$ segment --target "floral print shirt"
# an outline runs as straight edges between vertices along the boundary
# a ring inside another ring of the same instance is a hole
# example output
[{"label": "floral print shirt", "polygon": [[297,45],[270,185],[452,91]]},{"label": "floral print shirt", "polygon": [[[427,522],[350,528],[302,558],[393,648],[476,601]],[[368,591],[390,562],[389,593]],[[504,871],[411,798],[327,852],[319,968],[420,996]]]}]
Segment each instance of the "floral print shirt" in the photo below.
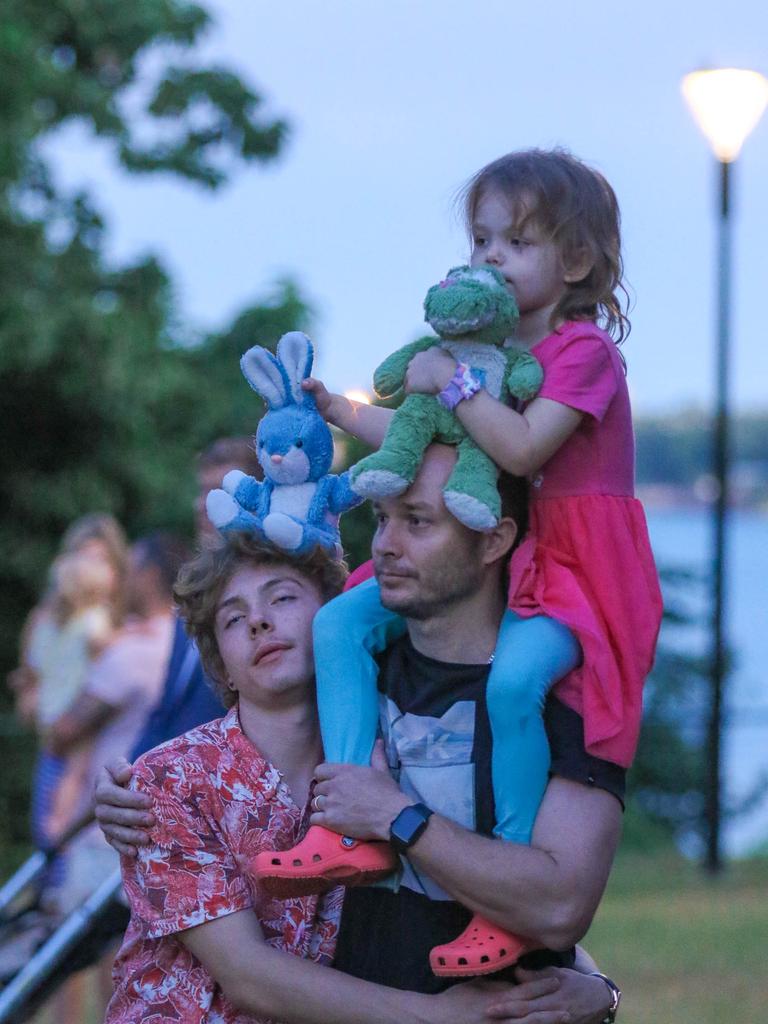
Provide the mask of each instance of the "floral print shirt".
[{"label": "floral print shirt", "polygon": [[229,1004],[215,980],[177,937],[179,932],[233,913],[249,909],[256,914],[266,941],[274,948],[321,963],[331,964],[335,947],[343,891],[337,888],[325,896],[277,900],[261,891],[249,868],[260,851],[290,849],[304,835],[309,815],[295,804],[278,770],[268,763],[242,733],[236,705],[221,719],[214,720],[148,752],[135,764],[133,788],[151,795],[156,822],[149,845],[140,848],[137,858],[122,858],[123,878],[132,916],[112,974],[116,985],[104,1024],[148,1024],[173,1020],[186,1024],[254,1024],[255,1019]]}]

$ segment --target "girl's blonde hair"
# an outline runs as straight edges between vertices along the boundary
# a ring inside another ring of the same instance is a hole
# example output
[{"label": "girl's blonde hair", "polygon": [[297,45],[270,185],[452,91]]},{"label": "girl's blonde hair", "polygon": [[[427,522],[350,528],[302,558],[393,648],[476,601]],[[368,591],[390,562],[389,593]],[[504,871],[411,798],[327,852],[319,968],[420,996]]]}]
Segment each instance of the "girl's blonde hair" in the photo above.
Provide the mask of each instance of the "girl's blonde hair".
[{"label": "girl's blonde hair", "polygon": [[566,266],[579,263],[586,257],[592,268],[583,280],[566,284],[566,291],[552,315],[551,327],[564,320],[591,320],[601,324],[620,344],[629,333],[631,325],[625,312],[629,297],[623,282],[624,267],[621,254],[620,213],[616,195],[604,176],[562,149],[548,151],[534,149],[509,153],[482,168],[459,193],[470,237],[479,202],[488,192],[497,192],[508,200],[517,231],[532,221],[557,245]]},{"label": "girl's blonde hair", "polygon": [[110,594],[109,602],[113,624],[118,625],[123,619],[124,586],[128,562],[128,543],[123,529],[113,516],[103,513],[92,513],[80,517],[69,526],[62,539],[60,549],[62,555],[75,554],[79,552],[91,541],[99,541],[103,546],[107,562],[114,574],[114,592]]},{"label": "girl's blonde hair", "polygon": [[54,593],[53,598],[53,614],[59,624],[63,625],[77,612],[89,607],[100,605],[111,608],[114,579],[112,568],[105,561],[86,555],[73,553],[61,555],[54,563],[53,568]]}]

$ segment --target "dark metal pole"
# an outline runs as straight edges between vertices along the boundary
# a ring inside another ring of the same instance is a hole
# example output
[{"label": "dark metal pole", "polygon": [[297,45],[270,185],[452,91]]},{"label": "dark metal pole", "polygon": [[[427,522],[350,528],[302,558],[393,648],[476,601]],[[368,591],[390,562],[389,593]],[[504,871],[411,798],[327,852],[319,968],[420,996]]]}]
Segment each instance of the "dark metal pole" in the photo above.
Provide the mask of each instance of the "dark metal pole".
[{"label": "dark metal pole", "polygon": [[70,913],[60,926],[31,957],[20,971],[7,984],[0,994],[0,1024],[15,1021],[26,1020],[23,1010],[56,969],[71,955],[77,944],[88,932],[113,900],[117,898],[123,886],[119,868],[102,882],[86,901]]},{"label": "dark metal pole", "polygon": [[722,160],[719,165],[718,297],[716,381],[716,407],[713,438],[713,471],[717,488],[714,510],[714,543],[712,579],[711,705],[707,749],[707,793],[706,814],[708,830],[705,866],[710,873],[718,873],[722,868],[721,833],[722,811],[722,758],[723,692],[727,669],[727,657],[724,620],[726,576],[726,521],[728,506],[729,427],[729,360],[731,284],[731,164]]}]

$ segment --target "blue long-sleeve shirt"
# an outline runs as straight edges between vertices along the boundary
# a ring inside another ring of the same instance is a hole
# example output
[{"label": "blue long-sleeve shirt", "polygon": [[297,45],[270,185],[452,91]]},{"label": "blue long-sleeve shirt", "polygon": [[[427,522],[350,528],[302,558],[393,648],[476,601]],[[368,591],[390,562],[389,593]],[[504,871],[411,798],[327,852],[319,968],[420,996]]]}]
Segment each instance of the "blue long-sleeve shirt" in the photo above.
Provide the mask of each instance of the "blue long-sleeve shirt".
[{"label": "blue long-sleeve shirt", "polygon": [[148,717],[143,731],[132,752],[133,760],[146,751],[203,723],[222,716],[225,710],[204,673],[198,653],[192,641],[187,637],[182,621],[176,619],[172,649],[161,698]]}]

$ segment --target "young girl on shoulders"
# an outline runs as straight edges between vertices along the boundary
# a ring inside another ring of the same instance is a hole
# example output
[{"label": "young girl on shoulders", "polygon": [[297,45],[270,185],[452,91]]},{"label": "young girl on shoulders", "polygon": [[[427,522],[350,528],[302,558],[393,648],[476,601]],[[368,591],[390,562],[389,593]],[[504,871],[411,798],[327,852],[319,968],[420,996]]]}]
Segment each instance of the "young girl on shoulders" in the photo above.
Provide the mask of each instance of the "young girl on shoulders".
[{"label": "young girl on shoulders", "polygon": [[[498,836],[527,842],[547,775],[539,736],[528,751],[521,749],[521,729],[514,726],[533,710],[538,722],[545,692],[528,684],[533,677],[555,684],[555,696],[582,716],[587,753],[625,768],[631,763],[638,741],[643,683],[651,668],[661,615],[661,598],[642,507],[634,497],[634,443],[624,363],[617,347],[629,329],[618,295],[623,291],[619,209],[614,192],[603,176],[562,150],[512,152],[480,170],[464,190],[466,220],[472,241],[471,265],[489,264],[502,273],[520,308],[519,328],[509,343],[530,350],[544,368],[544,382],[537,397],[521,410],[503,405],[446,352],[435,348],[415,356],[407,369],[406,391],[434,394],[451,406],[470,435],[502,470],[531,480],[530,532],[510,558],[509,601],[487,687],[487,705],[493,733],[493,774]],[[326,760],[368,764],[377,726],[378,708],[373,657],[395,628],[379,603],[373,582],[346,594],[347,614],[341,617],[337,607],[317,622],[316,658],[319,703]],[[329,394],[319,381],[310,381],[319,408],[330,422],[377,447],[392,413]],[[533,617],[549,617],[576,636],[583,656],[575,667],[571,648],[558,632],[543,641],[550,646],[548,671],[528,671],[535,660],[543,657],[541,636],[525,628]],[[321,829],[313,828],[303,842],[300,872],[321,874],[329,850],[322,848],[314,869],[312,843],[322,843]],[[333,709],[356,707],[353,727]]]},{"label": "young girl on shoulders", "polygon": [[[587,752],[628,768],[638,743],[643,682],[651,669],[661,614],[661,599],[642,506],[634,497],[634,440],[624,363],[617,347],[629,329],[617,295],[623,289],[618,206],[613,190],[603,176],[562,151],[510,153],[481,170],[466,188],[466,216],[472,239],[472,264],[489,263],[502,272],[517,300],[521,319],[513,342],[533,352],[546,374],[538,396],[521,412],[500,404],[482,389],[470,400],[458,402],[456,414],[471,435],[502,469],[531,480],[530,534],[513,556],[510,568],[509,607],[525,617],[544,613],[570,627],[581,642],[583,663],[558,684],[557,695],[583,716]],[[409,367],[407,389],[440,394],[456,370],[448,356],[434,349],[416,356]]]}]

